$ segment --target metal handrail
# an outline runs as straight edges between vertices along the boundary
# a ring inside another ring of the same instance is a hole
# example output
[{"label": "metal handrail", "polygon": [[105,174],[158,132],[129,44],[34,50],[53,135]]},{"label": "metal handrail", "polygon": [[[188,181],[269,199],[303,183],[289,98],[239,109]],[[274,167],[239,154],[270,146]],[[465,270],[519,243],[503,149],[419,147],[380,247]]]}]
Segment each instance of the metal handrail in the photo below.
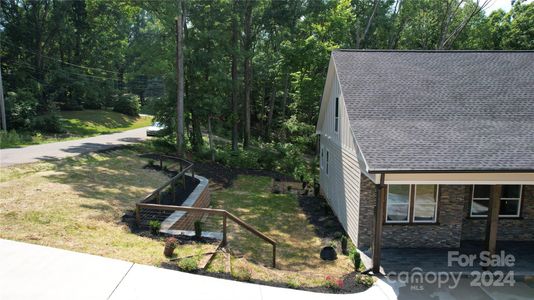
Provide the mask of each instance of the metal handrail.
[{"label": "metal handrail", "polygon": [[273,248],[273,253],[272,265],[274,269],[276,266],[276,252],[277,242],[271,238],[256,229],[236,216],[229,212],[221,209],[203,208],[184,206],[162,205],[157,204],[141,203],[136,203],[136,219],[138,226],[141,222],[140,217],[140,208],[163,210],[194,212],[205,213],[222,216],[223,218],[223,237],[222,244],[224,247],[227,243],[227,217],[233,221],[255,235],[267,242],[271,244]]},{"label": "metal handrail", "polygon": [[[183,183],[185,188],[185,179],[184,175],[185,175],[187,171],[191,171],[193,179],[194,175],[193,162],[182,158],[162,154],[154,153],[149,153],[140,155],[142,157],[157,157],[159,160],[160,169],[163,169],[163,158],[171,160],[179,161],[180,165],[180,172],[176,175],[167,181],[148,195],[141,200],[140,203],[146,202],[150,200],[157,195],[158,197],[163,189],[172,184],[173,189],[174,187],[174,183],[181,177],[183,177]],[[188,165],[183,167],[184,163]]]}]

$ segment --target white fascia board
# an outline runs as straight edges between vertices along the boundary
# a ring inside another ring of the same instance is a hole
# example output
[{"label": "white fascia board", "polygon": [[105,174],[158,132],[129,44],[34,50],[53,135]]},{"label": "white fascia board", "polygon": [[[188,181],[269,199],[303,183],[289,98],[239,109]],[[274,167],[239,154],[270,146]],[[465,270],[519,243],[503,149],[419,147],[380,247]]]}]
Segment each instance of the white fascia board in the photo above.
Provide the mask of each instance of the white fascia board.
[{"label": "white fascia board", "polygon": [[473,184],[488,185],[500,184],[507,185],[515,184],[528,185],[534,185],[534,173],[477,173],[472,172],[468,173],[400,173],[398,174],[386,173],[385,180],[385,184],[434,184],[457,185],[469,185]]},{"label": "white fascia board", "polygon": [[331,55],[326,79],[322,97],[321,102],[320,111],[316,127],[316,134],[321,134],[325,116],[328,105],[330,101],[330,94],[332,89],[332,85],[334,80],[333,76],[336,76],[335,65],[333,61],[333,56]]}]

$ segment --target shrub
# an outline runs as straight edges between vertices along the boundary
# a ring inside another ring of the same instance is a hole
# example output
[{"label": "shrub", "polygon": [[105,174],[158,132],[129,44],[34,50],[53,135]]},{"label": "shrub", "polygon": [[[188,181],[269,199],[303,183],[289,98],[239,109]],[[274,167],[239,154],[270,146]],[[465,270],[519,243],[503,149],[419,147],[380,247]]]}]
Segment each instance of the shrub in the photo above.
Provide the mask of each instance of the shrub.
[{"label": "shrub", "polygon": [[351,262],[353,263],[356,272],[357,271],[358,271],[360,267],[361,263],[361,258],[360,254],[356,248],[352,248],[349,253],[349,257]]},{"label": "shrub", "polygon": [[156,220],[152,220],[148,222],[148,225],[150,229],[150,232],[155,235],[159,234],[159,231],[161,227],[161,222]]},{"label": "shrub", "polygon": [[235,279],[241,281],[250,281],[252,277],[252,275],[251,271],[247,268],[243,266],[233,266],[231,272],[231,276]]},{"label": "shrub", "polygon": [[369,287],[373,285],[374,283],[374,279],[372,276],[364,274],[356,274],[355,279],[356,283],[359,284]]},{"label": "shrub", "polygon": [[199,220],[197,220],[194,222],[194,226],[195,236],[198,240],[199,239],[202,237],[202,227],[203,223]]},{"label": "shrub", "polygon": [[197,270],[198,267],[197,260],[191,257],[187,257],[182,259],[178,262],[178,267],[183,271],[188,272],[192,272],[196,270]]},{"label": "shrub", "polygon": [[140,111],[140,105],[139,98],[137,95],[129,94],[124,94],[120,96],[114,101],[114,104],[113,111],[122,113],[127,115],[134,116],[138,116]]},{"label": "shrub", "polygon": [[341,243],[342,253],[345,255],[349,254],[348,253],[348,240],[346,236],[344,234],[341,238]]},{"label": "shrub", "polygon": [[51,113],[46,115],[36,117],[32,122],[32,128],[37,131],[51,133],[64,133],[65,131],[62,126],[59,116],[55,113]]},{"label": "shrub", "polygon": [[294,277],[289,277],[286,283],[289,288],[298,289],[302,286],[301,285],[299,281]]},{"label": "shrub", "polygon": [[14,130],[8,131],[2,131],[4,130],[0,131],[0,142],[1,148],[7,148],[16,146],[20,144],[22,140],[21,136]]},{"label": "shrub", "polygon": [[324,286],[335,291],[338,291],[344,287],[344,283],[342,279],[336,278],[329,275],[325,277],[325,281]]},{"label": "shrub", "polygon": [[6,119],[8,128],[13,129],[29,129],[31,125],[31,120],[36,116],[36,112],[38,103],[37,99],[34,94],[30,91],[26,89],[17,89],[16,92],[8,92],[6,96],[5,102],[6,108]]}]

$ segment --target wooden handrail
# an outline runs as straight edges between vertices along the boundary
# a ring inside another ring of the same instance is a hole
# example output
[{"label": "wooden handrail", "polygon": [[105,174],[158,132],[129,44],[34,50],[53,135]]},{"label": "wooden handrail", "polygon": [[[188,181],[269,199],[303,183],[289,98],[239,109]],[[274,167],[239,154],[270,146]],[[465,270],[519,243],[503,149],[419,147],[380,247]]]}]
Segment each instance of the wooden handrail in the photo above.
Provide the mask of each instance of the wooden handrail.
[{"label": "wooden handrail", "polygon": [[[159,195],[160,192],[168,186],[172,184],[176,181],[181,177],[185,176],[187,171],[191,170],[192,174],[194,178],[193,162],[182,158],[154,153],[148,153],[140,155],[142,157],[158,157],[160,162],[160,168],[164,167],[163,166],[163,158],[178,161],[180,162],[180,172],[176,175],[167,181],[148,195],[141,200],[140,203],[146,202],[155,195]],[[182,162],[189,164],[184,168]],[[185,177],[184,178],[184,186],[185,184]]]},{"label": "wooden handrail", "polygon": [[222,209],[204,208],[184,206],[162,205],[157,204],[141,203],[136,203],[136,220],[139,226],[140,222],[140,209],[144,208],[148,209],[163,210],[180,211],[191,212],[206,213],[216,215],[223,216],[223,244],[226,244],[226,218],[230,219],[247,230],[273,246],[273,263],[272,261],[273,268],[276,267],[276,250],[277,242],[272,239],[231,213],[227,211]]}]

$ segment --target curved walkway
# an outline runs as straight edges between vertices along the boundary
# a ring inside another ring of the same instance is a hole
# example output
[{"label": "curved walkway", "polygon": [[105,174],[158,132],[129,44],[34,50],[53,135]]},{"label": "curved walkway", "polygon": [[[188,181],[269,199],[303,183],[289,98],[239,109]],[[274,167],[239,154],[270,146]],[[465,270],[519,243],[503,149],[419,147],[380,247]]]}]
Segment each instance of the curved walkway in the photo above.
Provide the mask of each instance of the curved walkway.
[{"label": "curved walkway", "polygon": [[54,160],[90,152],[104,150],[123,145],[141,142],[146,139],[146,131],[147,127],[145,127],[117,133],[108,134],[82,139],[28,146],[21,148],[0,149],[0,167],[46,160]]},{"label": "curved walkway", "polygon": [[338,295],[315,293],[227,280],[169,270],[86,254],[30,244],[0,239],[0,299],[160,299],[178,299],[257,300],[304,299],[308,300],[319,299],[324,300],[345,299],[358,300],[362,299],[385,300],[397,299],[391,287],[381,281],[363,293]]}]

